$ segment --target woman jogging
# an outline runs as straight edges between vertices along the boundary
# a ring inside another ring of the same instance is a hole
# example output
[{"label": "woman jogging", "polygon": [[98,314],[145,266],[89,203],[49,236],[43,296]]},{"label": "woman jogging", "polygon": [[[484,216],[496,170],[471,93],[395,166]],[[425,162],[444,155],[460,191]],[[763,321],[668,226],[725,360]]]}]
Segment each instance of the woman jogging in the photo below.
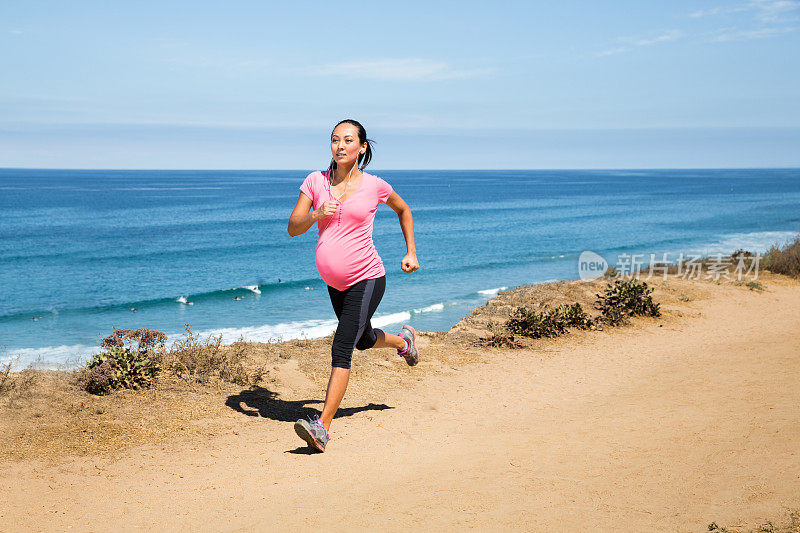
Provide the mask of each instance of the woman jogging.
[{"label": "woman jogging", "polygon": [[339,321],[332,344],[332,368],[321,416],[308,420],[297,420],[294,431],[311,447],[323,452],[330,437],[328,429],[344,395],[348,383],[353,349],[366,350],[372,348],[393,347],[412,366],[418,362],[414,328],[405,324],[397,336],[372,327],[370,321],[383,295],[385,288],[385,269],[372,241],[373,220],[379,203],[384,202],[397,213],[407,248],[407,253],[401,262],[401,270],[410,273],[419,268],[415,250],[412,214],[410,208],[385,180],[363,171],[372,158],[371,140],[367,138],[365,129],[358,121],[347,119],[337,124],[331,135],[332,160],[327,171],[316,171],[308,175],[300,187],[301,192],[288,222],[288,231],[291,236],[303,234],[317,221],[318,239],[315,255],[315,262],[320,275],[327,285],[332,305]]}]

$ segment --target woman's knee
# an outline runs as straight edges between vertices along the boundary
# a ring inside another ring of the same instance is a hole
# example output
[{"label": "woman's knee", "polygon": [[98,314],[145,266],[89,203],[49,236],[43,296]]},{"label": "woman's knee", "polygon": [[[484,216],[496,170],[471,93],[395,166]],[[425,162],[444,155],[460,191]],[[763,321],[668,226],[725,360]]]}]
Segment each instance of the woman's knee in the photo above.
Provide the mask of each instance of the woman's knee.
[{"label": "woman's knee", "polygon": [[367,350],[371,348],[376,344],[377,338],[370,338],[365,335],[356,343],[355,348],[361,351]]},{"label": "woman's knee", "polygon": [[366,332],[363,334],[356,344],[356,348],[361,351],[370,349],[375,346],[377,342],[379,337],[382,333],[382,330],[376,329],[371,329],[368,333]]}]

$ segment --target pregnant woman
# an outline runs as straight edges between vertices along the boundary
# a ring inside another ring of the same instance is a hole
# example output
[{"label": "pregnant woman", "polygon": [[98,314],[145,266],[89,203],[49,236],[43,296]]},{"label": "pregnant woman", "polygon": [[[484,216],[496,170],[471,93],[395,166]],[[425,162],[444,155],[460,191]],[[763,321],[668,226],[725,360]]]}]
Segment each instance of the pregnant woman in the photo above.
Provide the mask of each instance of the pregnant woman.
[{"label": "pregnant woman", "polygon": [[316,171],[308,175],[300,187],[301,192],[288,222],[288,231],[291,236],[303,234],[316,222],[319,229],[315,258],[320,276],[327,285],[332,305],[339,321],[332,344],[332,367],[322,414],[309,420],[300,420],[295,423],[295,432],[312,447],[323,453],[330,437],[328,430],[343,397],[348,383],[353,349],[366,350],[372,348],[393,347],[412,366],[418,362],[414,328],[405,324],[397,336],[372,327],[370,320],[382,298],[385,288],[385,269],[372,241],[373,220],[379,203],[384,202],[397,213],[408,251],[401,263],[401,269],[408,274],[420,268],[416,257],[412,214],[410,208],[385,180],[363,171],[372,158],[371,140],[367,138],[365,129],[358,121],[347,119],[337,124],[331,135],[332,160],[327,171]]}]

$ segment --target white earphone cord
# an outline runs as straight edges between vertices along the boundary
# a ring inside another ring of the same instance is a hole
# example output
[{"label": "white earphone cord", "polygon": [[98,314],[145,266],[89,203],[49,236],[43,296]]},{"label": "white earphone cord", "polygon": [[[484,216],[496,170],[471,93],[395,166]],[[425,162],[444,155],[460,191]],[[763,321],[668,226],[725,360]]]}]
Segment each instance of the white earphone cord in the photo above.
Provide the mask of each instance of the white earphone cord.
[{"label": "white earphone cord", "polygon": [[[337,197],[333,195],[330,189],[330,184],[332,183],[335,173],[333,169],[331,169],[331,174],[329,184],[329,189],[328,189],[331,194],[337,201],[341,201],[341,197],[345,195],[349,187],[352,170],[358,166],[358,155],[357,155],[355,164],[351,168],[348,174],[348,177],[345,189],[343,193]],[[325,226],[326,229],[332,220],[332,217]],[[359,152],[359,154],[365,154],[366,150],[365,148],[364,152]],[[341,212],[339,214],[341,218],[341,216]],[[341,209],[341,204],[339,209]]]},{"label": "white earphone cord", "polygon": [[[340,201],[341,197],[345,195],[349,187],[350,180],[352,172],[352,170],[358,166],[358,155],[357,155],[355,164],[351,168],[350,172],[348,173],[348,177],[345,189],[343,193],[337,197],[333,197],[338,201]],[[335,176],[335,171],[332,169],[331,171],[330,182],[328,182],[332,184],[333,179]],[[364,152],[359,152],[359,154],[365,154],[366,150],[365,148]]]}]

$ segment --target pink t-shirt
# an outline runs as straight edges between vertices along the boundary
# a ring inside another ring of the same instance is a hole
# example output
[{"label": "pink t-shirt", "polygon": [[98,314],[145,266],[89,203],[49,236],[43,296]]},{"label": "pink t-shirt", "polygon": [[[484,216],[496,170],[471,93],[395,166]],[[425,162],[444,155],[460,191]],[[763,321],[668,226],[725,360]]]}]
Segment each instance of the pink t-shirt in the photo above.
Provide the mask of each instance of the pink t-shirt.
[{"label": "pink t-shirt", "polygon": [[[341,291],[364,279],[376,278],[385,274],[384,265],[373,244],[372,236],[374,215],[380,202],[385,203],[394,190],[387,182],[380,178],[362,171],[360,186],[353,192],[350,188],[344,201],[339,201],[339,206],[334,214],[318,221],[318,239],[315,256],[316,266],[321,277],[326,284]],[[311,172],[299,188],[312,202],[315,210],[325,201],[337,199],[331,193],[327,170]]]}]

